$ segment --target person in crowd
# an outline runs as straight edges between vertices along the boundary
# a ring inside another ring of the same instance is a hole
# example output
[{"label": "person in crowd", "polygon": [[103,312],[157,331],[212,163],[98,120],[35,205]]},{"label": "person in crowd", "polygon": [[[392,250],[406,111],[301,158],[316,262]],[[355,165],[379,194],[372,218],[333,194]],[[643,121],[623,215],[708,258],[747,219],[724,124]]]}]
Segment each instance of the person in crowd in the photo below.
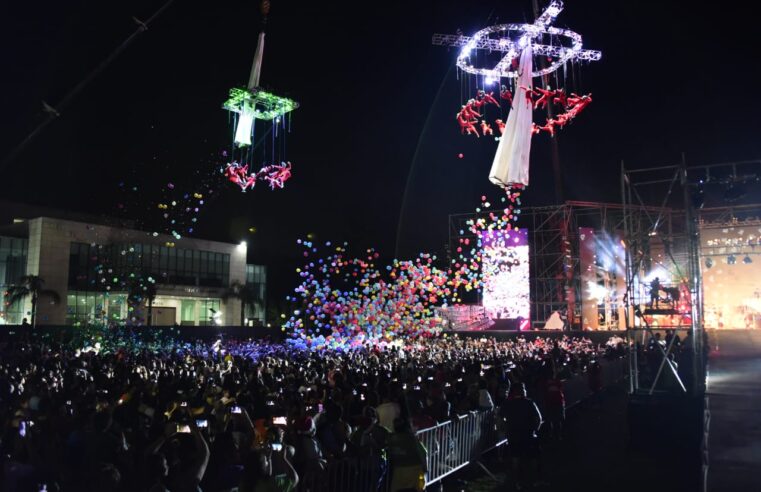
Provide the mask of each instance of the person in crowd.
[{"label": "person in crowd", "polygon": [[[245,475],[238,492],[291,492],[295,490],[299,482],[298,474],[288,459],[286,450],[275,443],[271,443],[265,447],[257,449],[248,454],[248,458],[245,465]],[[274,473],[278,463],[284,472],[279,474]],[[279,449],[274,450],[272,444]]]},{"label": "person in crowd", "polygon": [[516,383],[511,387],[510,396],[503,404],[499,414],[504,417],[504,422],[513,472],[516,482],[516,488],[521,489],[537,479],[540,455],[539,450],[538,431],[542,424],[542,416],[535,402],[527,397],[526,386],[522,383]]},{"label": "person in crowd", "polygon": [[425,487],[425,475],[427,471],[427,451],[421,442],[416,438],[408,420],[401,418],[396,418],[394,424],[394,432],[389,437],[388,443],[389,457],[391,465],[391,479],[390,492],[401,492],[422,491]]},{"label": "person in crowd", "polygon": [[555,370],[551,367],[549,378],[544,381],[543,388],[544,397],[543,406],[544,411],[543,415],[549,429],[549,435],[552,439],[561,440],[562,436],[563,427],[565,420],[565,407],[566,403],[562,379],[558,378]]},{"label": "person in crowd", "polygon": [[[621,344],[596,344],[587,338],[571,337],[503,340],[444,337],[401,338],[393,342],[368,340],[344,349],[311,350],[296,344],[234,339],[184,340],[163,332],[112,327],[98,331],[97,327],[83,327],[66,340],[33,333],[23,340],[11,338],[0,347],[0,401],[2,490],[21,491],[44,484],[48,490],[184,491],[287,490],[299,480],[307,484],[324,483],[350,460],[359,460],[361,470],[367,471],[367,489],[390,482],[394,452],[405,460],[414,455],[398,445],[408,439],[410,427],[419,431],[467,413],[499,406],[499,415],[506,416],[513,404],[503,396],[512,381],[523,381],[535,392],[546,368],[556,364],[558,380],[588,372],[593,360],[621,356]],[[430,452],[452,461],[455,437],[443,431],[436,435]]]},{"label": "person in crowd", "polygon": [[321,443],[316,438],[316,429],[314,421],[310,416],[300,418],[296,425],[297,436],[296,439],[296,469],[298,476],[303,478],[307,483],[314,483],[326,469],[327,461],[324,456]]},{"label": "person in crowd", "polygon": [[480,411],[494,410],[494,404],[490,393],[487,388],[488,382],[482,378],[479,382],[478,401],[478,407]]},{"label": "person in crowd", "polygon": [[384,386],[379,391],[381,402],[381,404],[377,406],[376,411],[378,415],[379,424],[390,431],[393,429],[395,419],[401,417],[401,408],[399,404],[391,399],[389,388]]}]

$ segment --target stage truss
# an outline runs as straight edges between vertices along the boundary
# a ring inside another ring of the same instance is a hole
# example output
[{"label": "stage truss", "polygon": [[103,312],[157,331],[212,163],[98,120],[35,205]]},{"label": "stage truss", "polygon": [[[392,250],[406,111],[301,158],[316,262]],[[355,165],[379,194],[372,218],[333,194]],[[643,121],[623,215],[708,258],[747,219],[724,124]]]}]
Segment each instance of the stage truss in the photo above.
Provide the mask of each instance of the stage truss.
[{"label": "stage truss", "polygon": [[[703,281],[701,267],[701,248],[700,229],[706,224],[730,224],[738,220],[757,221],[761,205],[734,203],[742,198],[736,189],[760,182],[761,161],[746,161],[694,166],[688,166],[684,156],[678,164],[640,169],[628,169],[621,163],[621,189],[624,214],[624,240],[626,248],[626,278],[625,315],[627,340],[630,346],[629,379],[631,393],[675,392],[696,395],[705,391],[705,366],[707,351],[704,327]],[[681,305],[674,302],[665,308],[654,309],[650,301],[650,276],[660,267],[675,274],[673,284],[666,287],[683,291]],[[684,343],[681,353],[676,354],[675,336],[667,343],[650,343],[657,333],[663,334],[665,330],[673,330]],[[717,186],[724,192],[718,196],[708,188]],[[706,201],[718,202],[721,206],[705,207]],[[644,359],[649,344],[655,351],[649,351],[649,361]]]},{"label": "stage truss", "polygon": [[[566,323],[566,329],[582,329],[582,291],[579,228],[588,228],[614,236],[623,232],[624,206],[619,204],[573,201],[568,201],[561,205],[522,208],[517,226],[528,231],[530,262],[531,313],[530,323],[531,329],[543,329],[546,322],[555,311],[562,313]],[[455,214],[449,216],[449,252],[456,251],[460,238],[476,239],[475,235],[467,232],[461,236],[460,231],[468,231],[467,221],[488,216],[488,212],[481,213]],[[481,298],[472,298],[469,302],[480,303]]]}]

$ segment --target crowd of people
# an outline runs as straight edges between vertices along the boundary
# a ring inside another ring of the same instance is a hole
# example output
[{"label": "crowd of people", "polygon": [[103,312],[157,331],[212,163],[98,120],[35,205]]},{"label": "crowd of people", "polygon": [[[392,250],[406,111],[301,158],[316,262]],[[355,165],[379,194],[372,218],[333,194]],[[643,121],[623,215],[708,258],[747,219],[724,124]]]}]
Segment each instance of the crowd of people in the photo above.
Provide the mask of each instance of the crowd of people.
[{"label": "crowd of people", "polygon": [[494,410],[504,417],[508,439],[512,431],[517,445],[519,419],[537,420],[525,404],[513,402],[525,397],[524,388],[538,401],[553,432],[562,425],[564,406],[562,380],[595,367],[600,357],[620,355],[624,342],[596,345],[586,338],[494,340],[447,337],[362,345],[351,351],[306,351],[284,344],[245,340],[185,343],[167,339],[144,344],[128,336],[115,336],[92,343],[61,343],[51,340],[8,340],[0,348],[0,416],[2,420],[2,490],[10,492],[53,490],[134,491],[263,491],[324,490],[317,485],[330,467],[347,459],[360,459],[376,473],[368,491],[381,483],[390,490],[420,490],[426,470],[427,452],[414,433],[476,410]]}]

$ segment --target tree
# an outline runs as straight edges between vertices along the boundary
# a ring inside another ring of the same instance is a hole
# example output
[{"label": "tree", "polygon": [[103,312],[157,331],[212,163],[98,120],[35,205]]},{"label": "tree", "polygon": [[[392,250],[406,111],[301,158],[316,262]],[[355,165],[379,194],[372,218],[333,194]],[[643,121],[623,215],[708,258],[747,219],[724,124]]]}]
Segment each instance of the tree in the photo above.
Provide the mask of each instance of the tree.
[{"label": "tree", "polygon": [[31,313],[31,326],[36,327],[36,314],[38,301],[40,297],[47,297],[51,299],[53,303],[60,303],[60,296],[55,290],[43,289],[44,281],[41,277],[34,275],[25,275],[20,278],[17,285],[10,286],[7,295],[7,301],[9,306],[13,305],[31,295],[31,302],[32,306]]},{"label": "tree", "polygon": [[240,322],[241,326],[245,326],[245,307],[248,305],[261,308],[262,304],[262,300],[260,299],[258,290],[252,284],[242,284],[236,281],[222,294],[222,298],[225,302],[229,299],[237,299],[241,301],[241,305]]},{"label": "tree", "polygon": [[148,306],[147,325],[152,327],[152,306],[157,294],[157,288],[155,282],[150,277],[146,279],[142,277],[132,279],[128,284],[128,304],[134,309],[138,306],[144,306],[145,301],[147,300]]}]

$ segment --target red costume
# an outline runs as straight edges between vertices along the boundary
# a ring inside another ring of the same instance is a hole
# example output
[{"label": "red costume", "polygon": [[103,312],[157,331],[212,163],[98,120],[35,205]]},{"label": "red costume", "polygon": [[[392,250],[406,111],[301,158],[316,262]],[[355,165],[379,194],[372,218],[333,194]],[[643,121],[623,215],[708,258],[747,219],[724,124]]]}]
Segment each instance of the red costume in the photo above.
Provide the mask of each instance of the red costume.
[{"label": "red costume", "polygon": [[240,168],[239,164],[235,163],[228,164],[224,172],[224,174],[228,180],[237,185],[241,184]]},{"label": "red costume", "polygon": [[567,103],[567,96],[565,93],[564,89],[559,89],[555,91],[555,96],[553,99],[553,103],[561,105],[562,107],[566,107]]},{"label": "red costume", "polygon": [[526,100],[529,105],[533,106],[533,97],[535,93],[532,89],[521,86],[520,88],[525,91],[525,96]]},{"label": "red costume", "polygon": [[496,124],[501,135],[502,134],[504,133],[505,126],[505,123],[500,119],[496,119],[498,120],[495,120],[495,124]]},{"label": "red costume", "polygon": [[478,138],[479,136],[478,132],[474,124],[477,121],[473,120],[465,119],[464,115],[460,112],[457,117],[457,121],[461,128],[461,133],[466,134],[475,134]]},{"label": "red costume", "polygon": [[284,187],[284,183],[291,177],[291,162],[283,163],[279,166],[275,165],[262,169],[266,172],[264,179],[268,181],[272,189],[276,187],[281,189]]},{"label": "red costume", "polygon": [[562,129],[572,118],[573,117],[566,113],[563,113],[556,116],[555,123],[556,126]]},{"label": "red costume", "polygon": [[478,92],[481,99],[481,101],[488,104],[489,103],[499,106],[499,104],[497,100],[493,97],[493,92],[485,93],[486,92],[482,90]]},{"label": "red costume", "polygon": [[513,96],[511,92],[506,86],[502,86],[502,91],[501,89],[500,95],[501,99],[506,100],[507,100],[510,105],[512,106]]},{"label": "red costume", "polygon": [[548,119],[546,122],[545,126],[540,127],[539,126],[540,130],[547,131],[553,138],[555,135],[555,129],[556,121],[553,119]]},{"label": "red costume", "polygon": [[482,120],[480,123],[482,132],[484,136],[489,135],[493,135],[493,131],[491,127],[486,121]]},{"label": "red costume", "polygon": [[574,116],[583,110],[587,106],[592,102],[591,93],[587,95],[579,96],[573,92],[567,99],[567,110],[575,112]]},{"label": "red costume", "polygon": [[471,120],[481,116],[481,114],[477,112],[473,109],[474,100],[469,100],[467,104],[463,106],[461,110],[458,114],[458,119],[461,115],[467,120]]},{"label": "red costume", "polygon": [[539,88],[533,90],[540,95],[539,99],[535,103],[534,109],[539,108],[540,104],[543,110],[552,99],[555,95],[555,90],[550,90]]}]

